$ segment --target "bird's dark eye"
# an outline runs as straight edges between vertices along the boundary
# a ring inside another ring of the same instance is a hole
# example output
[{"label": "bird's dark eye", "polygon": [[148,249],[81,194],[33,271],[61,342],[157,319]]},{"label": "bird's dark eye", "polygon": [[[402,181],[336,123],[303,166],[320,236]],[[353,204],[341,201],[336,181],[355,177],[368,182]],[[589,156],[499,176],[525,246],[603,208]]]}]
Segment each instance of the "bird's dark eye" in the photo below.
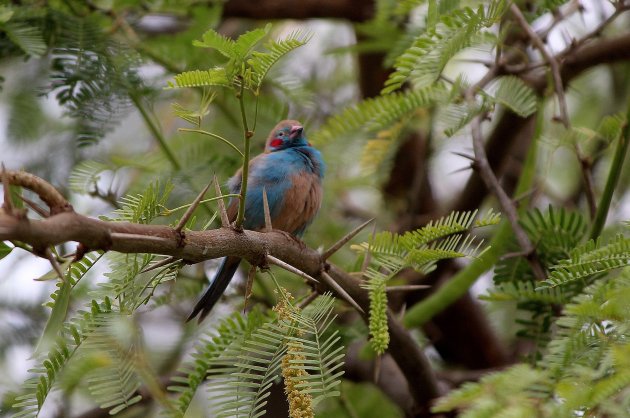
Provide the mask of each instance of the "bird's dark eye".
[{"label": "bird's dark eye", "polygon": [[283,137],[284,135],[284,131],[283,133],[282,131],[278,133],[279,138],[280,137]]}]

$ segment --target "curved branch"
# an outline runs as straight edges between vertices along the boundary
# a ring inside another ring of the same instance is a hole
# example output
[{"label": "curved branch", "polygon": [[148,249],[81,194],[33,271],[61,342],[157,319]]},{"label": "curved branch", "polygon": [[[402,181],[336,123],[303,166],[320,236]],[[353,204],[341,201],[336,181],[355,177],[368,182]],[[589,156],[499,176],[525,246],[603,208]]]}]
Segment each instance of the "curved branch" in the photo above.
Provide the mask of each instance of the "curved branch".
[{"label": "curved branch", "polygon": [[[172,256],[190,263],[194,263],[225,256],[235,256],[246,259],[253,265],[264,265],[266,256],[270,254],[315,278],[320,278],[323,273],[328,273],[344,291],[356,301],[363,311],[369,311],[369,299],[367,291],[360,287],[360,281],[336,266],[324,263],[318,252],[305,246],[286,233],[275,232],[238,231],[229,227],[203,231],[180,231],[168,226],[105,221],[92,218],[73,212],[58,213],[42,220],[15,217],[0,211],[0,240],[17,240],[40,248],[75,240],[90,249],[110,250],[125,253],[148,253]],[[419,413],[428,415],[429,401],[439,395],[436,378],[430,365],[421,348],[390,311],[388,315],[391,342],[389,351],[403,372]],[[335,287],[326,285],[325,281],[320,280],[319,291],[330,291],[341,300],[344,296]],[[10,172],[20,177],[28,173]],[[46,181],[38,178],[38,184]]]},{"label": "curved branch", "polygon": [[46,203],[49,207],[52,215],[64,212],[71,212],[73,209],[69,202],[50,184],[39,177],[27,172],[21,171],[6,170],[5,172],[9,183],[13,185],[19,186],[32,191],[38,195],[42,201]]}]

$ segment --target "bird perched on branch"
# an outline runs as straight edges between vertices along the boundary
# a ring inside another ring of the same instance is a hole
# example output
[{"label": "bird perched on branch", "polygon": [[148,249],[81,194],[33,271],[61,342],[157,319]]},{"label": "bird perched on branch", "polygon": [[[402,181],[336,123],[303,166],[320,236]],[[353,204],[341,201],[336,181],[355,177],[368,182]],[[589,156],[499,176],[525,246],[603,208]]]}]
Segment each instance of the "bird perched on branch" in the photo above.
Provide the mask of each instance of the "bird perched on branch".
[{"label": "bird perched on branch", "polygon": [[[271,221],[273,229],[287,232],[300,238],[319,210],[322,197],[322,180],[325,168],[320,152],[308,143],[301,124],[294,120],[285,120],[278,123],[269,134],[264,152],[250,161],[243,227],[247,230],[262,230],[265,226],[265,218],[263,200],[263,188],[266,192]],[[224,292],[242,260],[237,257],[226,257],[209,288],[198,302],[187,320],[191,319],[199,315],[199,322],[204,319]],[[242,173],[240,169],[228,182],[229,192],[235,194],[241,191]],[[227,210],[230,223],[236,219],[238,210],[238,199],[232,199]]]}]

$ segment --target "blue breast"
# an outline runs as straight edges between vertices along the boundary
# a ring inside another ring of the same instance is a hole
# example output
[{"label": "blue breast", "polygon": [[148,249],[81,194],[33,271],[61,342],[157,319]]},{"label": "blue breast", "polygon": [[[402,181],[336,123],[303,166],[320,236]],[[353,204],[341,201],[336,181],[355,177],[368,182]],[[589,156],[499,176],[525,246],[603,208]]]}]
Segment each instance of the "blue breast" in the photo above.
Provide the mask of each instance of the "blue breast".
[{"label": "blue breast", "polygon": [[[302,146],[269,153],[253,160],[250,169],[245,209],[245,215],[244,228],[249,229],[258,229],[264,227],[263,192],[264,187],[266,191],[272,220],[281,212],[284,194],[291,185],[291,177],[295,175],[313,175],[323,179],[325,167],[319,151],[309,146]],[[239,193],[240,184],[232,178],[229,184],[231,193]]]}]

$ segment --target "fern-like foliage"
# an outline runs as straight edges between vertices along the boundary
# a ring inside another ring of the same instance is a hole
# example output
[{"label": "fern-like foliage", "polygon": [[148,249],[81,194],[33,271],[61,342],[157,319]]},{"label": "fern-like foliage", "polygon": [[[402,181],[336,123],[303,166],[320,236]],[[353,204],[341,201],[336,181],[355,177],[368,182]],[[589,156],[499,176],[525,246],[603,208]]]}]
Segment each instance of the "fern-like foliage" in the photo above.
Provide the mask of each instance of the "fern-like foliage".
[{"label": "fern-like foliage", "polygon": [[433,270],[437,261],[448,258],[472,256],[476,255],[482,243],[470,235],[463,235],[472,227],[492,225],[498,223],[499,219],[495,213],[489,212],[485,218],[475,221],[476,211],[468,212],[455,212],[436,221],[432,221],[424,227],[414,231],[410,231],[400,235],[386,231],[376,234],[370,242],[365,242],[352,247],[358,252],[369,252],[373,261],[381,268],[385,268],[394,274],[404,267],[412,267],[418,271],[425,274]]},{"label": "fern-like foliage", "polygon": [[81,194],[92,194],[98,192],[98,183],[101,179],[101,176],[104,172],[112,170],[112,167],[106,164],[91,160],[85,160],[76,165],[73,169],[68,179],[68,187],[74,192]]},{"label": "fern-like foliage", "polygon": [[401,92],[364,100],[355,106],[346,109],[339,114],[329,118],[323,126],[313,135],[313,141],[319,144],[324,144],[349,134],[365,131],[375,131],[383,129],[416,109],[431,106],[446,99],[449,96],[445,86],[442,82],[420,90]]},{"label": "fern-like foliage", "polygon": [[142,82],[138,74],[139,59],[129,49],[105,36],[98,25],[88,18],[80,18],[68,15],[54,15],[59,28],[59,35],[55,47],[52,52],[51,90],[69,115],[77,120],[77,139],[80,145],[89,145],[101,139],[126,114],[132,103],[130,96],[143,89]]},{"label": "fern-like foliage", "polygon": [[286,348],[282,342],[286,333],[281,331],[279,327],[271,323],[266,323],[254,331],[239,344],[235,344],[226,348],[215,360],[210,361],[210,367],[208,372],[210,400],[215,406],[214,415],[218,417],[256,417],[264,415],[265,411],[266,399],[269,395],[269,390],[279,370],[282,354]]},{"label": "fern-like foliage", "polygon": [[140,381],[137,371],[136,359],[142,355],[138,350],[133,335],[139,330],[133,329],[127,316],[116,313],[97,317],[98,327],[92,328],[79,352],[79,356],[97,357],[100,365],[88,373],[85,378],[89,392],[101,408],[110,408],[110,414],[113,415],[140,401],[142,397],[136,393],[140,385]]},{"label": "fern-like foliage", "polygon": [[19,410],[14,416],[18,418],[37,417],[46,399],[63,369],[74,355],[90,333],[101,325],[101,318],[108,315],[112,312],[111,302],[107,297],[102,304],[92,301],[90,312],[82,312],[73,320],[69,321],[54,346],[40,362],[41,366],[28,371],[34,375],[24,385],[24,394],[17,397],[13,408]]},{"label": "fern-like foliage", "polygon": [[[295,309],[290,312],[289,318],[291,322],[291,327],[296,331],[288,335],[288,344],[294,349],[292,354],[299,356],[301,360],[292,360],[288,367],[294,369],[305,371],[300,378],[301,382],[295,386],[301,392],[312,396],[314,406],[323,399],[339,395],[340,378],[344,372],[341,368],[343,364],[343,347],[339,345],[340,337],[337,330],[327,331],[336,317],[333,313],[334,298],[328,293],[317,298],[316,301],[302,311]],[[301,350],[294,350],[297,346]]]},{"label": "fern-like foliage", "polygon": [[[363,150],[360,163],[362,167],[366,172],[373,173],[377,172],[377,169],[383,166],[384,162],[392,159],[398,142],[405,130],[406,123],[402,121],[394,124],[391,128],[382,130],[377,133],[376,138],[368,140]],[[388,168],[383,168],[383,172],[390,172]]]},{"label": "fern-like foliage", "polygon": [[168,180],[163,186],[157,181],[148,186],[142,193],[126,195],[120,199],[120,208],[114,211],[116,218],[102,217],[107,220],[115,220],[147,224],[160,215],[165,212],[167,199],[175,186]]},{"label": "fern-like foliage", "polygon": [[630,331],[627,324],[630,319],[630,311],[627,307],[630,293],[630,269],[626,268],[617,276],[609,276],[588,286],[564,307],[562,316],[556,321],[557,331],[550,341],[542,358],[535,366],[520,365],[482,378],[479,382],[466,384],[438,402],[433,412],[445,412],[457,409],[467,416],[501,417],[506,416],[534,416],[543,418],[605,415],[616,417],[626,417],[629,410],[627,400],[630,393]]},{"label": "fern-like foliage", "polygon": [[544,382],[545,373],[525,365],[518,365],[500,373],[495,373],[482,377],[478,383],[466,383],[460,388],[451,392],[447,397],[440,399],[432,411],[436,413],[451,411],[455,409],[466,409],[466,417],[524,417],[528,416],[537,417],[544,417],[539,409],[539,406],[531,391],[531,387]]},{"label": "fern-like foliage", "polygon": [[184,72],[174,76],[174,83],[169,82],[168,86],[172,88],[179,87],[179,88],[192,87],[219,86],[232,88],[233,86],[227,76],[225,68],[221,67],[217,67],[206,70],[195,70]]},{"label": "fern-like foliage", "polygon": [[269,52],[262,52],[254,51],[248,63],[251,68],[251,84],[257,94],[258,94],[263,81],[271,68],[284,56],[295,49],[307,43],[311,37],[307,34],[299,32],[293,32],[286,38],[281,40],[269,42],[265,44],[265,49]]},{"label": "fern-like foliage", "polygon": [[27,22],[14,19],[8,19],[5,21],[0,20],[0,33],[4,32],[5,35],[17,46],[21,49],[24,54],[36,57],[42,56],[47,50],[47,46],[40,28]]},{"label": "fern-like foliage", "polygon": [[527,117],[535,112],[537,108],[537,99],[535,94],[531,87],[527,86],[520,78],[513,76],[504,76],[497,79],[494,84],[498,87],[488,96],[492,102],[500,104],[508,108],[515,113],[523,117]]},{"label": "fern-like foliage", "polygon": [[[566,302],[579,293],[583,287],[583,283],[561,288],[540,290],[541,283],[536,280],[529,263],[522,255],[502,258],[496,265],[494,279],[495,287],[483,298],[490,301],[510,301],[516,303],[517,308],[527,314],[517,321],[520,325],[517,336],[533,340],[538,348],[543,348],[549,340],[556,306]],[[584,238],[587,231],[587,224],[581,214],[563,209],[556,209],[551,206],[545,212],[535,209],[527,212],[523,217],[521,224],[531,240],[535,243],[541,264],[548,269],[567,257]],[[509,250],[517,251],[518,246],[514,240]],[[541,351],[537,351],[531,359],[536,361]]]},{"label": "fern-like foliage", "polygon": [[[50,342],[55,340],[58,336],[59,331],[63,328],[64,321],[66,320],[70,303],[72,291],[81,279],[83,279],[92,268],[103,256],[104,251],[93,251],[84,255],[81,260],[74,262],[68,261],[62,265],[62,269],[66,270],[66,265],[70,265],[69,266],[63,280],[57,281],[55,291],[51,294],[50,300],[44,305],[52,309],[38,345],[38,351],[47,346]],[[57,272],[53,269],[49,274],[52,278],[57,279]]]},{"label": "fern-like foliage", "polygon": [[582,280],[597,274],[607,272],[614,269],[628,266],[630,263],[630,239],[620,234],[608,243],[604,245],[601,239],[595,241],[591,240],[581,246],[574,249],[568,259],[562,260],[555,265],[551,266],[551,272],[547,280],[541,283],[541,287],[553,287],[563,285],[576,280]]},{"label": "fern-like foliage", "polygon": [[287,298],[277,317],[265,316],[254,310],[246,316],[235,314],[221,322],[215,331],[202,340],[197,346],[191,360],[181,367],[184,377],[176,378],[177,383],[168,389],[179,394],[175,402],[176,408],[172,411],[165,411],[166,416],[183,417],[197,389],[207,379],[207,389],[210,396],[213,416],[222,417],[259,417],[264,415],[271,386],[279,374],[282,359],[290,346],[294,357],[302,360],[289,363],[288,368],[302,371],[301,380],[297,386],[300,391],[313,397],[315,403],[328,397],[338,395],[343,354],[337,331],[329,331],[330,326],[335,317],[332,313],[334,300],[330,295],[322,295],[303,311],[293,306]]},{"label": "fern-like foliage", "polygon": [[[174,264],[161,269],[156,272],[140,273],[154,261],[156,255],[150,254],[113,254],[109,256],[111,271],[105,274],[110,279],[99,284],[100,291],[96,293],[119,300],[119,306],[122,312],[130,313],[136,310],[139,306],[148,302],[158,286],[162,283],[175,279],[181,267],[181,264]],[[112,220],[149,224],[156,218],[167,212],[166,203],[174,186],[169,181],[162,186],[157,181],[148,185],[143,193],[124,196],[120,200],[120,208],[114,211],[116,218],[106,218]]]},{"label": "fern-like foliage", "polygon": [[470,212],[454,212],[417,230],[407,232],[401,235],[386,231],[376,234],[371,240],[351,247],[356,251],[370,257],[370,265],[363,274],[368,280],[362,286],[369,291],[370,303],[370,333],[372,337],[371,344],[375,352],[382,354],[389,344],[386,313],[387,305],[386,282],[404,268],[410,267],[421,273],[426,274],[435,269],[437,262],[444,259],[477,256],[483,241],[469,234],[470,229],[497,224],[500,220],[498,215],[491,211],[484,217],[476,220],[477,211]]},{"label": "fern-like foliage", "polygon": [[491,1],[487,8],[480,6],[475,10],[468,8],[456,9],[449,13],[442,16],[437,24],[418,37],[408,49],[400,56],[396,60],[394,65],[396,70],[390,76],[386,82],[382,93],[390,93],[402,87],[405,82],[410,81],[416,87],[428,86],[436,81],[447,63],[458,52],[476,43],[484,43],[495,38],[491,32],[482,30],[491,26],[500,20],[507,7],[507,1]]},{"label": "fern-like foliage", "polygon": [[167,389],[178,395],[175,401],[176,408],[171,411],[165,411],[166,416],[180,418],[184,416],[196,391],[205,380],[212,361],[216,361],[222,353],[230,347],[242,344],[244,340],[250,336],[253,331],[261,326],[269,319],[261,315],[258,311],[254,310],[245,317],[240,313],[236,313],[222,321],[217,327],[215,331],[200,340],[196,346],[190,361],[183,363],[179,370],[183,377],[175,376],[172,381],[176,382]]},{"label": "fern-like foliage", "polygon": [[271,41],[265,43],[263,52],[254,50],[271,29],[271,25],[267,23],[265,27],[246,32],[234,40],[226,37],[211,29],[204,33],[201,41],[194,41],[193,45],[200,47],[215,49],[228,60],[224,65],[206,70],[194,70],[181,73],[174,77],[174,82],[168,82],[169,88],[200,87],[204,86],[213,87],[219,86],[234,89],[246,88],[258,95],[263,81],[271,68],[284,56],[293,50],[305,44],[309,37],[300,32],[294,32],[284,39]]}]

